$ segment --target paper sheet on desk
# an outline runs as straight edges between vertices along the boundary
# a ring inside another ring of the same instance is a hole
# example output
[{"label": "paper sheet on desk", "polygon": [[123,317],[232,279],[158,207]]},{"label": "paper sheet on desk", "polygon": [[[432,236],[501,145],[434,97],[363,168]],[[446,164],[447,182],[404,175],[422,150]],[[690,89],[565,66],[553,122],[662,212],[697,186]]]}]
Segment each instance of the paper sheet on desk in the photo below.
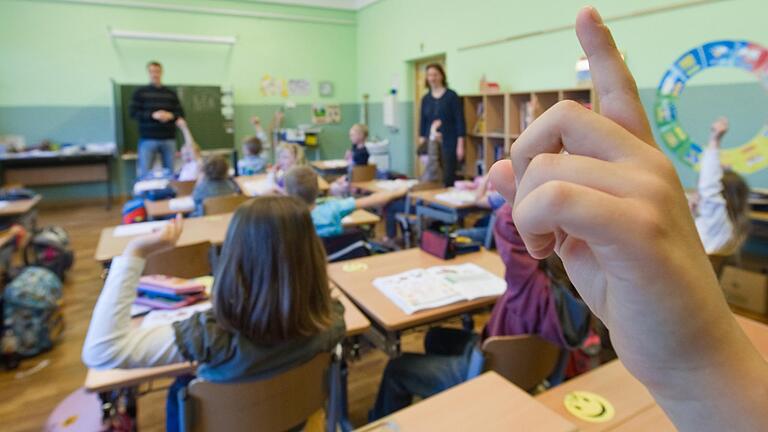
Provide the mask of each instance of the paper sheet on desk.
[{"label": "paper sheet on desk", "polygon": [[146,222],[133,224],[121,225],[116,227],[113,232],[113,237],[122,237],[149,234],[164,227],[169,221],[154,221],[152,222]]},{"label": "paper sheet on desk", "polygon": [[168,179],[153,179],[149,180],[144,180],[136,182],[134,186],[133,191],[134,195],[139,195],[147,191],[164,189],[168,187],[170,183]]},{"label": "paper sheet on desk", "polygon": [[148,313],[144,318],[141,324],[140,328],[149,328],[161,325],[165,325],[184,320],[192,316],[195,312],[209,310],[212,306],[208,300],[194,305],[188,306],[173,310],[154,310]]},{"label": "paper sheet on desk", "polygon": [[476,201],[476,197],[475,192],[471,191],[459,190],[451,190],[451,191],[442,193],[435,195],[436,199],[456,205],[461,205],[470,204]]},{"label": "paper sheet on desk", "polygon": [[264,179],[262,180],[255,180],[246,182],[243,184],[243,188],[246,195],[251,197],[256,196],[260,196],[268,194],[272,192],[275,188],[275,183],[268,179]]},{"label": "paper sheet on desk", "polygon": [[394,191],[404,189],[409,189],[418,184],[418,180],[412,179],[408,180],[400,179],[393,180],[382,180],[376,182],[376,187],[383,190],[390,191]]},{"label": "paper sheet on desk", "polygon": [[194,199],[190,196],[186,196],[188,197],[174,198],[169,200],[169,209],[173,211],[185,212],[194,210],[195,206]]},{"label": "paper sheet on desk", "polygon": [[327,168],[332,169],[346,168],[348,166],[348,162],[346,160],[342,159],[337,159],[335,160],[327,160],[323,161],[323,165]]},{"label": "paper sheet on desk", "polygon": [[6,207],[10,205],[10,202],[8,201],[0,201],[0,208],[2,208]]}]

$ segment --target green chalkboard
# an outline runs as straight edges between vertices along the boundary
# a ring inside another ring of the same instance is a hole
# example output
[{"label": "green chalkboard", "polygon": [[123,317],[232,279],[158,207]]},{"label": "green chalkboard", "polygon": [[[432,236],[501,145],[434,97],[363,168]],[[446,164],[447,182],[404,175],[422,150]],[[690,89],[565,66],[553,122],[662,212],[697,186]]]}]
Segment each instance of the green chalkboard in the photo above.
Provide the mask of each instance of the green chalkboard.
[{"label": "green chalkboard", "polygon": [[[221,87],[214,86],[168,85],[172,90],[176,91],[185,113],[185,118],[196,141],[202,149],[234,148],[233,121],[225,119],[222,113],[222,96]],[[116,141],[122,153],[135,153],[139,137],[137,122],[131,118],[129,108],[134,91],[145,84],[124,84],[114,83],[113,87],[116,119]],[[177,140],[181,146],[183,139],[181,133],[177,133]]]}]

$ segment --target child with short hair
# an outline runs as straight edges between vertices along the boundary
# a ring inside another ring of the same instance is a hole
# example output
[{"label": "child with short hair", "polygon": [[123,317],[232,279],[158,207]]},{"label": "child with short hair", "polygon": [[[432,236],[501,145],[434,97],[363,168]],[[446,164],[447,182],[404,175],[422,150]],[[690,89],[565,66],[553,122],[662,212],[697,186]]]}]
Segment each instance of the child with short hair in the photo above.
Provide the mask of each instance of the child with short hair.
[{"label": "child with short hair", "polygon": [[[82,352],[82,359],[88,367],[99,369],[152,367],[184,362],[197,362],[197,375],[207,380],[221,382],[267,378],[305,363],[321,352],[330,352],[345,336],[344,307],[330,295],[325,250],[316,234],[307,207],[296,198],[271,196],[253,199],[241,205],[234,213],[222,247],[220,264],[215,271],[211,310],[196,313],[182,321],[145,328],[131,328],[130,307],[136,297],[136,288],[147,258],[155,252],[174,247],[182,232],[183,224],[180,216],[158,232],[136,238],[127,245],[122,255],[113,259],[110,271],[95,307]],[[167,414],[167,431],[178,430],[177,393],[168,393]],[[177,381],[171,389],[178,390],[187,379]]]},{"label": "child with short hair", "polygon": [[329,237],[339,235],[343,233],[342,219],[357,209],[383,206],[390,201],[402,196],[408,191],[404,189],[399,191],[382,191],[357,199],[351,197],[342,199],[330,198],[320,203],[316,203],[319,194],[318,177],[316,172],[307,166],[298,166],[290,170],[285,177],[285,191],[288,195],[298,197],[310,207],[313,221],[317,232],[320,237]]},{"label": "child with short hair", "polygon": [[176,123],[177,127],[181,130],[184,137],[185,142],[180,151],[181,154],[182,166],[176,177],[178,181],[197,181],[202,172],[202,168],[203,164],[199,145],[195,142],[187,123],[184,118],[177,118]]},{"label": "child with short hair", "polygon": [[192,195],[196,207],[193,216],[202,216],[204,213],[203,206],[203,202],[206,198],[236,194],[240,193],[238,186],[233,180],[229,178],[229,164],[226,158],[220,155],[213,155],[206,159],[203,168],[203,175],[198,181],[195,187]]},{"label": "child with short hair", "polygon": [[265,145],[268,141],[267,136],[262,127],[260,118],[254,115],[250,120],[254,128],[255,135],[247,137],[243,140],[242,151],[244,156],[237,162],[238,175],[253,175],[262,173],[266,171],[267,164],[262,155]]},{"label": "child with short hair", "polygon": [[368,126],[358,123],[351,126],[349,133],[349,138],[351,142],[351,148],[345,152],[345,159],[349,162],[350,166],[362,166],[368,164],[370,155],[365,144],[369,134]]},{"label": "child with short hair", "polygon": [[698,182],[697,195],[693,200],[695,223],[706,252],[710,254],[730,254],[738,250],[746,239],[749,227],[749,206],[748,201],[749,187],[741,176],[729,169],[723,170],[719,157],[722,138],[729,129],[728,118],[722,117],[712,123],[708,147],[704,150],[700,165],[701,169]]}]

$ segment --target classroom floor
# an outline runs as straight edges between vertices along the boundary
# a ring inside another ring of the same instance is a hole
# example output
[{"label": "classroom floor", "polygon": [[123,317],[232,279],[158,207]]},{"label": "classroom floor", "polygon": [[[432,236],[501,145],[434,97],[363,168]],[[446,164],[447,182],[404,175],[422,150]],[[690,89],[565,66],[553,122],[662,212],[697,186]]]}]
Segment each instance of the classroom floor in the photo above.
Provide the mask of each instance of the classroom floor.
[{"label": "classroom floor", "polygon": [[[63,340],[47,353],[24,361],[18,369],[13,371],[0,371],[0,430],[7,432],[37,431],[42,430],[47,418],[56,405],[72,392],[83,385],[87,371],[80,359],[80,353],[92,310],[102,285],[100,264],[92,259],[101,229],[119,223],[120,215],[119,207],[108,211],[101,206],[83,206],[75,208],[40,211],[39,226],[55,225],[62,226],[69,232],[75,254],[75,263],[65,282],[63,311],[66,327]],[[366,424],[367,412],[373,404],[381,375],[386,362],[386,356],[378,350],[366,348],[360,360],[351,362],[349,377],[349,400],[350,418],[354,426]],[[164,431],[164,421],[165,391],[155,391],[139,398],[139,428],[144,431]],[[424,332],[417,331],[403,336],[403,348],[408,351],[420,351]],[[476,317],[475,323],[478,329],[487,321],[487,314]],[[455,320],[451,325],[460,325]]]}]

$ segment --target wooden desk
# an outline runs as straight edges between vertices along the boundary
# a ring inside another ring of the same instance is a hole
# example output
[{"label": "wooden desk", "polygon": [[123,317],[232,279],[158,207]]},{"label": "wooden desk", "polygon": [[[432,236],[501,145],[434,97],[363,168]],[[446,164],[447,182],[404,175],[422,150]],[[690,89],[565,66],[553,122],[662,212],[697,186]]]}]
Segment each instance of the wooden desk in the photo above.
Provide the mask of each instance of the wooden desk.
[{"label": "wooden desk", "polygon": [[[89,369],[87,375],[84,386],[87,392],[100,392],[127,387],[134,387],[157,379],[168,378],[195,372],[195,366],[190,363],[178,363],[170,365],[147,368],[131,369],[121,369],[101,370]],[[370,329],[370,322],[343,293],[335,290],[333,294],[345,307],[344,319],[346,324],[348,337],[358,336]],[[133,319],[133,325],[140,325],[142,318]]]},{"label": "wooden desk", "polygon": [[41,199],[40,194],[30,199],[27,199],[11,201],[0,201],[0,202],[7,203],[0,206],[0,217],[9,217],[22,216],[34,210]]},{"label": "wooden desk", "polygon": [[[240,189],[243,194],[248,195],[246,185],[251,182],[255,182],[266,181],[268,174],[256,174],[258,175],[246,176],[239,176],[234,178],[234,180]],[[318,186],[321,194],[325,194],[330,188],[329,183],[322,177],[318,176]]]},{"label": "wooden desk", "polygon": [[358,432],[411,431],[471,431],[475,430],[490,431],[530,431],[561,432],[577,430],[576,426],[535,400],[529,395],[494,372],[488,372],[476,378],[445,391],[359,429]]},{"label": "wooden desk", "polygon": [[353,212],[347,216],[342,219],[342,225],[345,227],[354,227],[370,225],[374,225],[378,223],[381,219],[379,216],[364,209],[358,209]]},{"label": "wooden desk", "polygon": [[[181,213],[185,215],[194,211],[194,208],[186,211],[181,212],[177,210],[172,210],[169,206],[171,199],[166,199],[164,200],[159,200],[155,201],[149,200],[144,200],[144,204],[147,214],[148,219],[152,220],[153,219],[163,218],[173,216],[178,213]],[[184,198],[183,196],[178,198]]]},{"label": "wooden desk", "polygon": [[[208,241],[215,245],[220,245],[223,243],[232,214],[223,214],[219,215],[213,215],[195,218],[184,219],[184,228],[177,245],[182,246]],[[130,240],[137,236],[125,236],[117,237],[113,235],[114,231],[116,227],[110,227],[102,230],[95,254],[95,260],[102,262],[108,261],[117,256],[122,254],[123,250]]]},{"label": "wooden desk", "polygon": [[107,209],[111,206],[113,196],[112,183],[112,162],[116,156],[111,152],[89,151],[81,151],[73,153],[64,153],[59,151],[34,154],[7,154],[0,157],[0,168],[2,172],[2,184],[18,183],[28,186],[36,186],[100,182],[105,184],[107,191]]},{"label": "wooden desk", "polygon": [[[564,417],[572,421],[583,431],[601,431],[605,430],[629,432],[634,431],[674,431],[675,427],[660,407],[655,402],[646,388],[625,369],[619,360],[615,360],[537,396],[537,399]],[[603,423],[589,423],[571,416],[563,405],[564,395],[575,390],[587,390],[602,396],[614,405],[617,414],[611,421]],[[735,319],[758,351],[768,360],[768,325],[736,315]]]},{"label": "wooden desk", "polygon": [[[587,373],[575,378],[536,396],[536,399],[576,425],[580,431],[598,431],[609,430],[641,412],[650,408],[655,405],[655,401],[642,383],[632,376],[619,360],[614,360]],[[573,391],[588,391],[603,397],[615,407],[615,416],[609,421],[601,423],[592,423],[577,418],[569,413],[563,403],[565,395]]]},{"label": "wooden desk", "polygon": [[[452,260],[445,261],[428,254],[420,249],[416,248],[397,252],[334,263],[329,265],[329,277],[366,315],[372,322],[374,339],[377,335],[383,339],[372,341],[389,355],[398,355],[400,347],[399,340],[401,331],[421,325],[427,324],[493,305],[498,297],[488,297],[470,301],[460,302],[445,306],[422,311],[408,315],[373,285],[373,280],[379,277],[388,276],[416,268],[425,268],[441,265],[456,265],[471,262],[503,278],[505,268],[498,254],[484,250],[474,253],[462,255]],[[356,267],[360,271],[344,271]]]},{"label": "wooden desk", "polygon": [[413,199],[424,204],[439,206],[455,210],[463,210],[477,208],[474,202],[470,203],[458,204],[442,200],[437,197],[437,195],[448,192],[452,192],[453,188],[441,188],[439,189],[435,189],[412,192],[409,196]]}]

